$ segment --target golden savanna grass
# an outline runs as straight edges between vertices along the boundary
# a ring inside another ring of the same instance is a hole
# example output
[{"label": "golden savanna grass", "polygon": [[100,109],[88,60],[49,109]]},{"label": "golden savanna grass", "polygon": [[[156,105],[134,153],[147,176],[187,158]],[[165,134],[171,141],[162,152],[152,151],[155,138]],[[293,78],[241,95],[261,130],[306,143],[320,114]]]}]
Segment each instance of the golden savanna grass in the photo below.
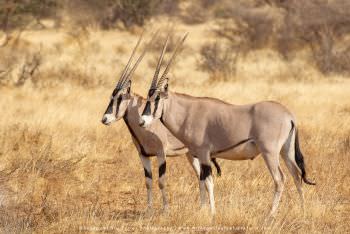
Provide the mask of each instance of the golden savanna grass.
[{"label": "golden savanna grass", "polygon": [[[16,88],[7,86],[0,88],[0,206],[0,223],[2,232],[75,232],[80,230],[86,232],[108,231],[123,232],[196,232],[217,232],[221,231],[247,233],[282,233],[286,232],[301,233],[343,233],[350,232],[350,178],[349,174],[350,140],[350,80],[340,76],[323,77],[302,59],[289,63],[282,61],[273,52],[266,50],[255,52],[239,61],[237,75],[228,81],[212,81],[207,74],[197,69],[196,63],[200,46],[207,40],[213,40],[207,25],[189,26],[180,25],[176,28],[179,33],[189,30],[190,34],[184,50],[170,73],[171,81],[170,90],[197,96],[211,96],[236,104],[245,104],[267,99],[282,102],[297,116],[302,150],[305,157],[308,176],[317,182],[317,186],[304,186],[306,204],[304,215],[301,210],[296,190],[289,173],[283,165],[283,170],[287,176],[287,181],[277,217],[273,222],[266,225],[264,221],[270,208],[274,185],[261,156],[252,161],[218,161],[222,168],[222,177],[214,177],[217,214],[213,219],[206,210],[199,210],[199,195],[198,182],[185,157],[168,158],[167,183],[167,193],[170,199],[170,213],[161,214],[161,199],[156,178],[154,182],[154,215],[145,215],[146,192],[142,167],[130,135],[122,121],[108,127],[101,125],[100,120],[107,105],[109,96],[138,36],[125,32],[105,32],[90,30],[72,35],[64,31],[27,31],[23,33],[18,48],[35,50],[41,46],[42,65],[38,74],[40,81],[35,84],[28,80],[23,87]],[[145,96],[152,73],[156,51],[151,51],[136,72],[132,91]],[[154,176],[157,172],[156,161],[152,159]]]}]

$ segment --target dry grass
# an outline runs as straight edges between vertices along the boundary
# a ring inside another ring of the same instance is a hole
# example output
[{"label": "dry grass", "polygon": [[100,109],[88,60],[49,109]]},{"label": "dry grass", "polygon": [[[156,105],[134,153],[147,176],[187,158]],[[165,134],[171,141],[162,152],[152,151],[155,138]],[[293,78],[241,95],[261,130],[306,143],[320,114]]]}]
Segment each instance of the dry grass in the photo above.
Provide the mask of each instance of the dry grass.
[{"label": "dry grass", "polygon": [[[300,61],[294,64],[286,64],[270,51],[260,51],[238,62],[235,82],[210,82],[206,73],[195,70],[196,56],[207,32],[205,26],[182,26],[178,30],[191,30],[187,43],[189,49],[178,62],[177,71],[170,74],[173,78],[170,89],[198,96],[213,96],[237,104],[249,103],[265,99],[280,101],[295,113],[298,119],[302,149],[305,155],[308,173],[318,184],[314,187],[304,186],[306,202],[305,215],[300,209],[296,190],[285,167],[288,180],[277,218],[272,224],[265,226],[263,221],[269,209],[272,198],[273,184],[261,157],[251,161],[239,161],[235,162],[219,160],[224,175],[220,178],[215,177],[215,190],[217,214],[213,220],[206,210],[199,210],[199,195],[198,182],[184,157],[168,159],[167,186],[171,210],[169,214],[160,214],[161,199],[156,180],[154,184],[155,211],[152,216],[145,215],[146,197],[142,167],[126,127],[120,122],[111,127],[105,127],[99,122],[105,108],[115,79],[131,49],[130,40],[135,41],[137,37],[126,33],[92,32],[88,39],[82,44],[73,39],[68,40],[63,32],[26,32],[24,38],[35,47],[44,39],[43,50],[44,61],[38,79],[56,81],[55,85],[43,85],[36,89],[29,82],[20,88],[6,87],[0,88],[0,159],[0,226],[2,232],[74,232],[80,230],[91,232],[106,230],[124,232],[138,231],[183,232],[193,231],[216,232],[225,227],[243,233],[249,232],[280,233],[288,232],[343,233],[350,231],[350,173],[348,163],[350,155],[350,82],[343,77],[332,77],[327,80]],[[144,60],[137,72],[133,90],[144,95],[152,70]],[[51,70],[57,67],[76,70],[87,75],[88,89],[79,82]]]}]

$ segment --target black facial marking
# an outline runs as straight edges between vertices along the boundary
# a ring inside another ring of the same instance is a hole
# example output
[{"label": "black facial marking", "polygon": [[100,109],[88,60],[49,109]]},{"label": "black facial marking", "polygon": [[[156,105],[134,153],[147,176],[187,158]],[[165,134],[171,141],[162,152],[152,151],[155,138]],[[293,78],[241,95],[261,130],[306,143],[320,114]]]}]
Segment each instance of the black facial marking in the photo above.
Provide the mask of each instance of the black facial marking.
[{"label": "black facial marking", "polygon": [[154,116],[156,112],[157,111],[160,98],[160,95],[158,94],[155,100],[155,108],[153,114]]},{"label": "black facial marking", "polygon": [[142,114],[142,115],[146,115],[147,116],[151,115],[151,104],[149,100],[148,102],[147,100],[146,105]]},{"label": "black facial marking", "polygon": [[117,100],[116,113],[120,112],[119,111],[119,106],[122,100],[122,96],[119,96]]},{"label": "black facial marking", "polygon": [[211,166],[209,165],[201,164],[200,176],[200,180],[205,180],[208,176],[212,174]]},{"label": "black facial marking", "polygon": [[106,111],[105,110],[105,114],[112,114],[113,112],[113,104],[114,100],[112,99],[111,99]]},{"label": "black facial marking", "polygon": [[119,88],[118,90],[117,88],[113,90],[112,96],[115,97],[119,90]]},{"label": "black facial marking", "polygon": [[152,179],[152,174],[153,173],[149,172],[148,171],[145,167],[144,170],[145,177]]},{"label": "black facial marking", "polygon": [[165,174],[166,170],[166,162],[162,163],[159,167],[159,177],[163,176]]}]

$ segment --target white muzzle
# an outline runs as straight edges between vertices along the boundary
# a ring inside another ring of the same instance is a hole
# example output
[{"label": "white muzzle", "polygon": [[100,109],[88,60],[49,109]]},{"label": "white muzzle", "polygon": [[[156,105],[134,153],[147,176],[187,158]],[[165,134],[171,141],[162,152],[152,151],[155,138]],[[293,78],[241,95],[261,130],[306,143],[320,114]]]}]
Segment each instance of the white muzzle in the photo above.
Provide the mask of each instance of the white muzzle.
[{"label": "white muzzle", "polygon": [[153,120],[153,116],[151,115],[142,115],[141,117],[141,121],[140,126],[145,127],[149,126],[152,122]]}]

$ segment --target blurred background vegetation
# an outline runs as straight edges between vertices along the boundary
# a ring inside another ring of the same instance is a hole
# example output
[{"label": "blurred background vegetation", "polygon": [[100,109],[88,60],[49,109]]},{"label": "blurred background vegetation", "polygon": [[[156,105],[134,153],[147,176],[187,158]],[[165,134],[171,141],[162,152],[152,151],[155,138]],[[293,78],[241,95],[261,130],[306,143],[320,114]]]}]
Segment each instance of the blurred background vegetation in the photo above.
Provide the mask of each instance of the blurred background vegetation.
[{"label": "blurred background vegetation", "polygon": [[[132,32],[136,29],[143,27],[153,20],[177,20],[186,25],[215,24],[210,29],[215,36],[215,40],[204,43],[199,50],[200,57],[196,63],[196,68],[208,73],[212,79],[228,80],[236,74],[238,59],[247,56],[253,52],[265,49],[271,50],[278,55],[280,59],[286,62],[292,62],[299,59],[301,53],[310,65],[325,77],[332,75],[349,76],[350,69],[350,2],[346,0],[310,0],[301,2],[297,0],[192,0],[76,0],[1,0],[0,7],[0,30],[4,32],[5,38],[0,43],[3,47],[14,37],[20,37],[22,31],[29,30],[58,29],[71,27],[70,35],[79,41],[82,31],[86,37],[90,28],[101,30],[115,30]],[[35,58],[28,59],[36,63],[33,67],[39,67],[40,60],[37,54]],[[35,73],[29,69],[28,73]],[[48,20],[52,23],[47,25]]]}]

